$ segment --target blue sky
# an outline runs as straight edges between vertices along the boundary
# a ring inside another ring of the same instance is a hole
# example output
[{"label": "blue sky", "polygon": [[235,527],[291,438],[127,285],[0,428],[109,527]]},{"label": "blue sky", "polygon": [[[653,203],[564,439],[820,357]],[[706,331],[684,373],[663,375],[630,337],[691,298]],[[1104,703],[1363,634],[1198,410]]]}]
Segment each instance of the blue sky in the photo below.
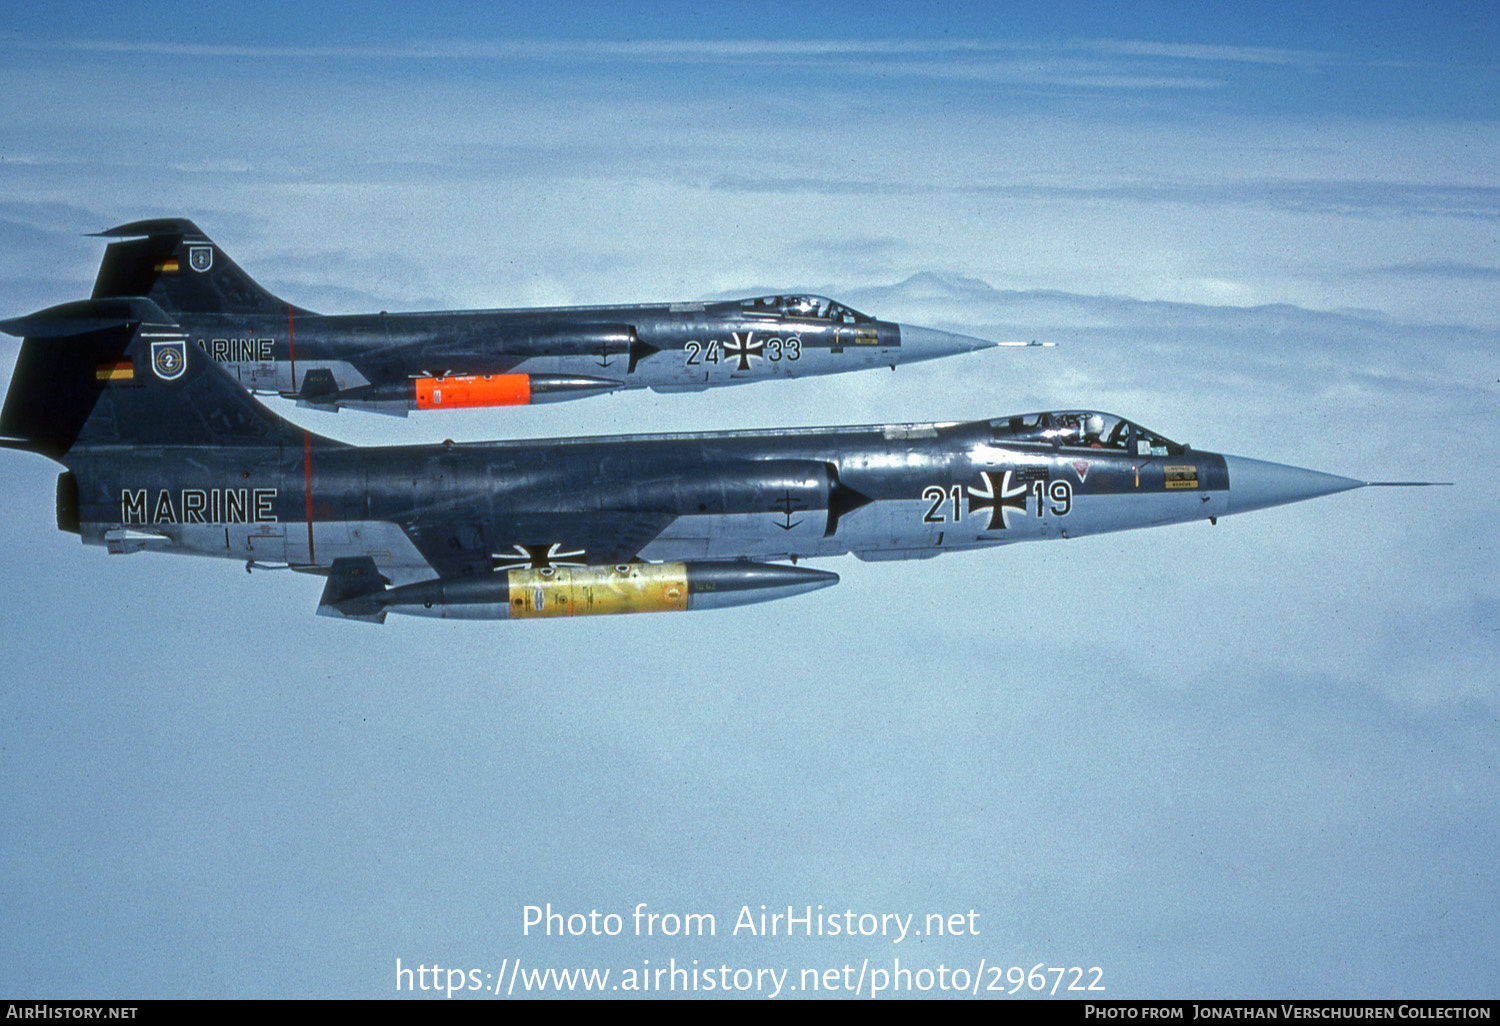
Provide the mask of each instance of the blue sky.
[{"label": "blue sky", "polygon": [[[903,563],[833,562],[838,588],[746,611],[533,624],[340,623],[314,617],[317,581],[208,561],[103,555],[52,529],[54,465],[13,453],[0,468],[6,666],[0,673],[0,992],[29,996],[390,996],[396,962],[495,970],[503,958],[614,969],[671,959],[793,969],[871,962],[1101,965],[1111,996],[1495,996],[1497,620],[1496,486],[1483,453],[1495,411],[1498,245],[1497,16],[1490,5],[1016,7],[551,5],[542,10],[374,7],[339,21],[307,5],[16,10],[0,36],[0,293],[11,316],[87,294],[102,248],[84,234],[143,216],[189,215],[270,290],[320,312],[655,300],[812,288],[884,317],[997,338],[1049,338],[1059,348],[989,353],[900,370],[680,396],[624,394],[579,403],[406,421],[281,410],[318,431],[362,443],[973,418],[1064,406],[1108,408],[1193,445],[1365,478],[1456,480],[1441,492],[1364,491],[1201,525]],[[724,937],[742,904],[881,912],[981,912],[981,935],[909,944]],[[638,903],[719,916],[713,941],[522,938],[522,906],[627,912]]]}]

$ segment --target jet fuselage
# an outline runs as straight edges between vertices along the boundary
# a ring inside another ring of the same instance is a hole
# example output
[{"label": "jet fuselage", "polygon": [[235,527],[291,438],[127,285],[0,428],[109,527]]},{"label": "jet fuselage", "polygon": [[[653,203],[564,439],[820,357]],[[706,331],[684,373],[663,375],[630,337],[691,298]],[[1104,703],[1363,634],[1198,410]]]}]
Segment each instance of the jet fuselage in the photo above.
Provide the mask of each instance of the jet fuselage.
[{"label": "jet fuselage", "polygon": [[275,393],[318,409],[352,408],[402,415],[411,410],[521,405],[581,398],[621,389],[702,390],[713,386],[889,366],[972,351],[996,344],[979,338],[881,321],[822,296],[789,293],[748,299],[633,305],[323,316],[286,302],[261,287],[188,219],[170,218],[136,222],[101,233],[116,240],[107,247],[91,298],[1,322],[0,329],[25,337],[57,336],[87,321],[108,321],[120,307],[144,301],[252,392]]},{"label": "jet fuselage", "polygon": [[[1223,456],[1169,444],[1115,417],[1124,432],[1114,447],[1067,438],[1052,424],[1108,415],[1071,412],[981,422],[366,448],[343,447],[304,433],[301,444],[214,446],[94,446],[65,458],[78,489],[77,520],[84,541],[120,551],[148,548],[321,569],[342,558],[370,557],[381,574],[398,583],[512,567],[653,561],[810,559],[852,553],[864,559],[924,558],[951,551],[1213,518],[1231,511],[1232,479]],[[1329,476],[1330,490],[1358,483]]]},{"label": "jet fuselage", "polygon": [[[625,306],[328,316],[287,311],[284,315],[174,313],[187,336],[250,390],[277,393],[313,406],[348,406],[384,412],[559,401],[625,388],[690,391],[726,384],[866,369],[964,350],[963,342],[937,352],[939,333],[907,329],[918,342],[903,349],[901,326],[845,311],[836,317],[790,314],[791,300],[814,301],[814,297],[768,297],[758,300]],[[826,311],[834,304],[816,299]]]}]

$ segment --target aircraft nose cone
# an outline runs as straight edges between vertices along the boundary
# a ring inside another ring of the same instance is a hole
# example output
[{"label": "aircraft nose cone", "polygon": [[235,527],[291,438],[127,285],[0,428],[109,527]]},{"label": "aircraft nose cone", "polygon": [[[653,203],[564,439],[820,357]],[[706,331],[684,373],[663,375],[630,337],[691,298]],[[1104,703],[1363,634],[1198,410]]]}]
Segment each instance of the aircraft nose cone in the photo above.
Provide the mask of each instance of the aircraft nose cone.
[{"label": "aircraft nose cone", "polygon": [[936,358],[994,347],[996,343],[975,337],[932,329],[899,324],[902,361],[906,362]]},{"label": "aircraft nose cone", "polygon": [[1277,463],[1225,455],[1229,489],[1226,513],[1238,513],[1301,501],[1364,486],[1367,482]]}]

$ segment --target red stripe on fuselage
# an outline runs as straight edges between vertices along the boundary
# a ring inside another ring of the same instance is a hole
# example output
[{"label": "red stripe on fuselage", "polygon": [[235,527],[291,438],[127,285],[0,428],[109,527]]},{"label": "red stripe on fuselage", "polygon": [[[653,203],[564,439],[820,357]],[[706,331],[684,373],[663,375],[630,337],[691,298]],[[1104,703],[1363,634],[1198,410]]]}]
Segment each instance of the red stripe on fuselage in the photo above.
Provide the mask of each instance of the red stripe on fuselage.
[{"label": "red stripe on fuselage", "polygon": [[289,305],[288,309],[289,353],[291,377],[291,391],[296,392],[295,344],[293,308]]},{"label": "red stripe on fuselage", "polygon": [[316,564],[314,549],[313,524],[313,504],[311,484],[312,479],[311,464],[311,452],[310,433],[304,430],[304,472],[305,480],[307,532],[309,551],[309,564]]}]

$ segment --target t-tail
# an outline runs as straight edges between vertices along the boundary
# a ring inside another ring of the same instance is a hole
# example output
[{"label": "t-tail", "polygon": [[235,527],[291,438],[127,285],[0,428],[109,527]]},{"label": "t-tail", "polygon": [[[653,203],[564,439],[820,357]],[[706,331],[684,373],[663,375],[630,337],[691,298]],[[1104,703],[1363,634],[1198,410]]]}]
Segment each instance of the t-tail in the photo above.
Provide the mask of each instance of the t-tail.
[{"label": "t-tail", "polygon": [[252,398],[240,385],[191,342],[174,319],[148,298],[101,299],[72,303],[0,323],[0,329],[24,338],[0,418],[0,446],[38,452],[70,466],[74,454],[103,447],[276,445],[305,443],[304,431],[291,426]]},{"label": "t-tail", "polygon": [[93,291],[93,299],[145,296],[169,314],[287,314],[290,305],[262,288],[202,232],[190,219],[174,218],[136,221],[101,232],[97,236],[120,239],[107,247]]}]

